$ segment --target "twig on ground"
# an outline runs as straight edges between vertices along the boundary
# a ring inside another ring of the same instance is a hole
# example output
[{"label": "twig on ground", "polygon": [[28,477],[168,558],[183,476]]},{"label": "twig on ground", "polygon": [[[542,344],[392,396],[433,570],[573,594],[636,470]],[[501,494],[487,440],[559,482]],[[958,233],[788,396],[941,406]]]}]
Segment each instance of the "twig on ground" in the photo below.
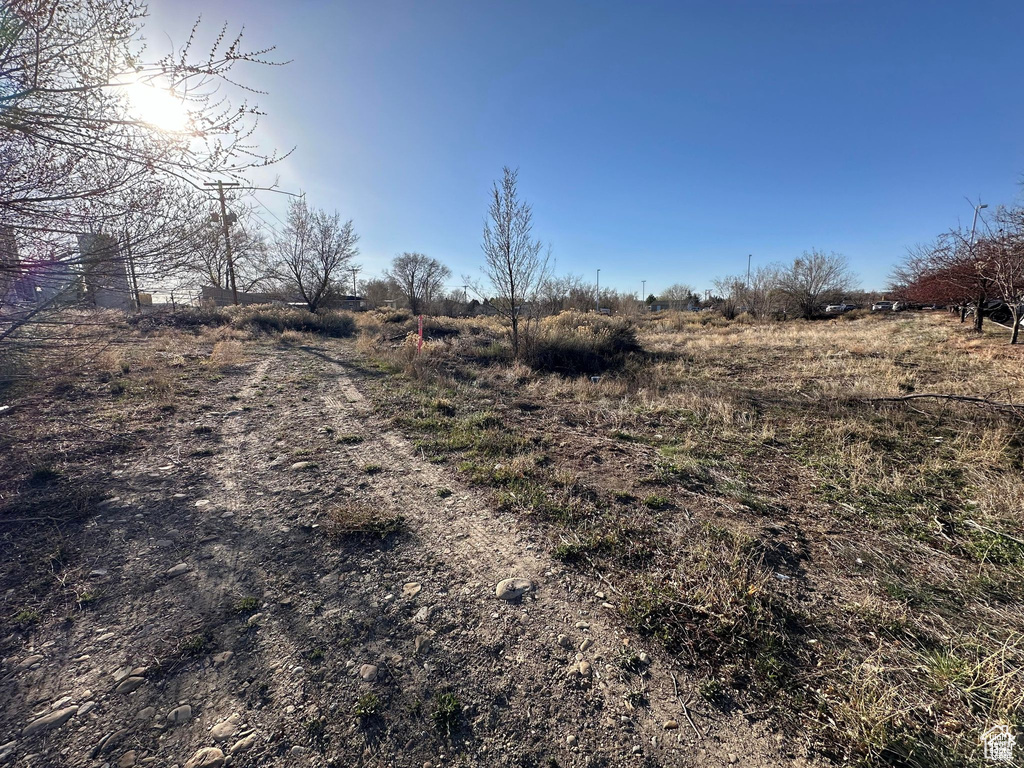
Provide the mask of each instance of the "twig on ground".
[{"label": "twig on ground", "polygon": [[670,674],[673,684],[675,695],[690,726],[698,737],[698,739],[703,740],[703,735],[697,728],[690,715],[686,704],[682,699],[679,693],[677,681],[674,672],[670,672]]},{"label": "twig on ground", "polygon": [[1024,546],[1024,540],[1022,540],[1013,536],[996,530],[982,525],[972,520],[965,520],[965,523],[977,529],[999,536],[1014,542],[1020,546]]}]

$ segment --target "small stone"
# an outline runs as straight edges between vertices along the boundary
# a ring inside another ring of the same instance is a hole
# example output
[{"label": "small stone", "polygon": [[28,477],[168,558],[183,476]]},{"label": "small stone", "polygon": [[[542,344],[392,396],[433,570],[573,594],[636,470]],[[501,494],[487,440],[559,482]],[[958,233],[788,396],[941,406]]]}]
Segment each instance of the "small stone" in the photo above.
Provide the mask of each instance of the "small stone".
[{"label": "small stone", "polygon": [[27,657],[21,662],[17,666],[17,668],[22,669],[30,667],[42,661],[45,658],[41,655],[36,654]]},{"label": "small stone", "polygon": [[412,619],[417,622],[426,624],[429,620],[430,616],[430,608],[427,606],[422,606],[417,612]]},{"label": "small stone", "polygon": [[429,649],[431,644],[431,636],[421,634],[416,637],[414,643],[414,654],[426,653]]},{"label": "small stone", "polygon": [[363,681],[372,682],[376,680],[378,675],[378,667],[375,665],[369,664],[365,664],[360,667],[359,672],[360,677]]},{"label": "small stone", "polygon": [[224,763],[224,755],[221,749],[210,747],[206,747],[198,750],[185,764],[183,768],[220,768]]},{"label": "small stone", "polygon": [[141,677],[126,677],[115,689],[116,693],[128,694],[136,690],[145,683],[145,678]]},{"label": "small stone", "polygon": [[169,724],[176,725],[192,719],[192,707],[186,704],[177,707],[169,712],[166,718]]},{"label": "small stone", "polygon": [[22,731],[22,736],[27,737],[39,732],[43,732],[58,728],[65,723],[78,712],[78,706],[72,706],[51,713],[35,720],[28,724]]},{"label": "small stone", "polygon": [[255,743],[257,738],[257,733],[253,733],[240,739],[232,745],[229,751],[231,755],[246,751],[252,747]]},{"label": "small stone", "polygon": [[571,734],[567,736],[566,741],[567,745],[571,747],[577,744],[578,739],[576,735]]},{"label": "small stone", "polygon": [[408,597],[413,597],[421,591],[421,584],[417,582],[408,582],[403,585],[403,596]]},{"label": "small stone", "polygon": [[566,649],[571,649],[572,645],[572,640],[568,635],[564,634],[559,634],[556,641],[559,646]]},{"label": "small stone", "polygon": [[592,648],[593,643],[592,639],[586,637],[580,645],[579,651],[583,652],[587,651],[591,646]]},{"label": "small stone", "polygon": [[225,651],[213,655],[212,660],[214,667],[222,666],[228,662],[234,655],[232,651]]},{"label": "small stone", "polygon": [[592,676],[592,667],[590,663],[585,661],[581,661],[578,665],[578,671],[581,677],[588,678]]},{"label": "small stone", "polygon": [[308,748],[303,746],[297,745],[291,746],[290,753],[296,756],[301,755],[307,752]]},{"label": "small stone", "polygon": [[136,719],[141,720],[153,720],[156,711],[154,706],[148,706],[139,711],[136,716]]},{"label": "small stone", "polygon": [[240,719],[239,714],[233,714],[228,718],[214,725],[211,731],[211,736],[218,742],[225,742],[234,736],[238,730],[238,723]]},{"label": "small stone", "polygon": [[518,599],[532,589],[532,582],[523,578],[510,578],[500,581],[496,586],[496,596],[500,599],[508,601],[512,601]]},{"label": "small stone", "polygon": [[317,467],[316,463],[312,461],[300,461],[291,465],[290,468],[291,471],[302,471],[309,470],[313,469]]},{"label": "small stone", "polygon": [[674,720],[666,720],[663,726],[665,730],[674,730],[678,728],[678,722]]},{"label": "small stone", "polygon": [[137,754],[135,750],[132,750],[127,752],[119,759],[117,764],[118,768],[131,768],[136,765],[137,759]]},{"label": "small stone", "polygon": [[642,753],[642,749],[643,748],[638,745],[637,745],[632,748],[632,753],[635,754],[640,754]]},{"label": "small stone", "polygon": [[97,702],[89,700],[91,701],[87,701],[81,705],[78,714],[79,716],[83,716],[87,714],[95,708]]},{"label": "small stone", "polygon": [[166,571],[165,574],[168,578],[173,578],[184,574],[190,571],[190,566],[185,563],[179,563]]},{"label": "small stone", "polygon": [[734,764],[738,762],[738,758],[736,754],[730,753],[728,756],[728,760],[730,764]]},{"label": "small stone", "polygon": [[12,740],[0,746],[0,762],[4,762],[8,758],[14,754],[17,746],[17,742]]}]

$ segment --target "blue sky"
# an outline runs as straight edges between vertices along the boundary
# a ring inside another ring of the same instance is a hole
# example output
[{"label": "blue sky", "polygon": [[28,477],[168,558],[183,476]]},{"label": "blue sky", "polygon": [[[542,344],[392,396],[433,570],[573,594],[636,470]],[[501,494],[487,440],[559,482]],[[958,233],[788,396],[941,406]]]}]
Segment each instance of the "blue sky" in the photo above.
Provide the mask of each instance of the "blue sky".
[{"label": "blue sky", "polygon": [[[883,287],[890,269],[908,247],[972,217],[965,195],[991,204],[1019,201],[1024,170],[1024,58],[1019,35],[1024,26],[1024,2],[711,1],[703,2],[467,2],[152,0],[147,36],[153,52],[183,40],[192,19],[202,14],[207,36],[222,22],[244,27],[251,46],[276,45],[286,68],[240,70],[241,79],[270,92],[257,100],[269,113],[261,125],[263,143],[297,151],[275,170],[285,189],[306,191],[310,203],[351,216],[361,237],[363,277],[380,272],[396,252],[415,250],[440,258],[459,276],[479,273],[481,231],[490,185],[506,164],[520,169],[520,192],[534,205],[536,237],[551,245],[558,270],[592,276],[600,267],[602,283],[638,293],[644,279],[649,293],[676,281],[707,288],[713,276],[744,272],[748,253],[755,265],[792,258],[811,248],[844,253],[867,288]],[[283,218],[284,200],[265,194],[262,199]]]}]

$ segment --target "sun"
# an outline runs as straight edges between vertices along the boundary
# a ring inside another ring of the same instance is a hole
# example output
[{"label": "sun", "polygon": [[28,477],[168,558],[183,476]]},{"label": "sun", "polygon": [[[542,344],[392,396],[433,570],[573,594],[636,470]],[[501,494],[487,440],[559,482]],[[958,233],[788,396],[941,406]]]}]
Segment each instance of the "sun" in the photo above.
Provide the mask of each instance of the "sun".
[{"label": "sun", "polygon": [[129,110],[132,117],[160,131],[170,133],[180,133],[189,130],[191,123],[189,113],[184,101],[178,97],[168,88],[163,88],[149,81],[136,80],[123,86],[129,103]]}]

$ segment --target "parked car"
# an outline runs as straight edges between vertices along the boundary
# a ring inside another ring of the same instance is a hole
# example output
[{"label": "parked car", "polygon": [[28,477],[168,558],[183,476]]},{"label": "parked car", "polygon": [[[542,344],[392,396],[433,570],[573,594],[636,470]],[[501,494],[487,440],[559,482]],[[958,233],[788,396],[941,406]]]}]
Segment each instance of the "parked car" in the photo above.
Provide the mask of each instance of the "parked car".
[{"label": "parked car", "polygon": [[890,311],[894,310],[895,306],[894,302],[888,301],[882,301],[874,303],[871,307],[871,312],[884,311]]},{"label": "parked car", "polygon": [[830,305],[825,307],[825,312],[829,314],[839,314],[860,308],[857,305],[843,303]]}]

